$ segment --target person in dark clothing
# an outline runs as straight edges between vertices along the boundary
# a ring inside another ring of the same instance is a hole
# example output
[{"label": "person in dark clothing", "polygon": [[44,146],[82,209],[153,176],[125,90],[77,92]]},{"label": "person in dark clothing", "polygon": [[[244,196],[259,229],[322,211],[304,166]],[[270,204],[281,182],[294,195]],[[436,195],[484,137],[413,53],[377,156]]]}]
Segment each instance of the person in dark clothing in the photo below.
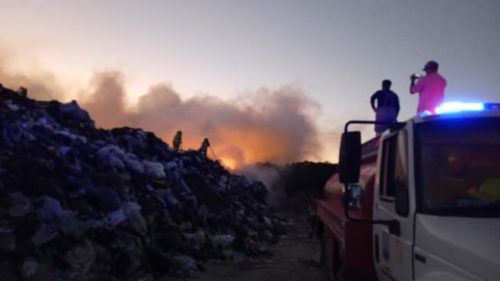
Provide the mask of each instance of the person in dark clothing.
[{"label": "person in dark clothing", "polygon": [[[387,122],[395,123],[400,109],[399,99],[396,93],[393,92],[390,88],[393,83],[389,80],[382,80],[382,89],[374,93],[371,97],[371,108],[375,111],[376,115],[376,121]],[[375,130],[378,135],[390,127],[385,124],[375,124]]]},{"label": "person in dark clothing", "polygon": [[208,138],[205,138],[202,143],[201,147],[200,147],[199,151],[206,159],[207,155],[207,150],[210,145]]},{"label": "person in dark clothing", "polygon": [[175,135],[173,141],[173,147],[175,151],[179,151],[181,149],[182,145],[182,131],[179,130]]}]

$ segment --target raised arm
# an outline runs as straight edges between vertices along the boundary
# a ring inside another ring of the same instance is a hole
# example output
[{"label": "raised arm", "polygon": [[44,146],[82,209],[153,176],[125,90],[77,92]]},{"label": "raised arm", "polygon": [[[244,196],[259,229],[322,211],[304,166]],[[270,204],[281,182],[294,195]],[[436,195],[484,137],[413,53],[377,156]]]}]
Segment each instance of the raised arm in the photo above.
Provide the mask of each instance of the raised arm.
[{"label": "raised arm", "polygon": [[410,81],[411,81],[410,85],[410,89],[409,90],[411,94],[413,94],[419,91],[418,87],[415,86],[417,86],[416,84],[417,76],[414,74],[413,73],[410,77]]}]

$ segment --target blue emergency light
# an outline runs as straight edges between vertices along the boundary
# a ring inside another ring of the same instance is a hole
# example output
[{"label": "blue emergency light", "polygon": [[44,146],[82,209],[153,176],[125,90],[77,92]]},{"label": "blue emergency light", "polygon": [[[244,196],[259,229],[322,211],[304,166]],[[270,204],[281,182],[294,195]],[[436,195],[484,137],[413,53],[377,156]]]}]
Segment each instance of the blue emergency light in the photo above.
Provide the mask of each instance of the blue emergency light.
[{"label": "blue emergency light", "polygon": [[465,102],[446,102],[435,108],[434,112],[427,110],[417,115],[422,118],[438,115],[447,114],[459,113],[468,112],[476,112],[485,111],[500,110],[500,103],[485,103],[473,102],[469,103]]},{"label": "blue emergency light", "polygon": [[435,109],[436,114],[458,113],[460,112],[469,111],[481,111],[485,110],[485,104],[483,103],[473,103],[453,102],[448,102],[442,104]]}]

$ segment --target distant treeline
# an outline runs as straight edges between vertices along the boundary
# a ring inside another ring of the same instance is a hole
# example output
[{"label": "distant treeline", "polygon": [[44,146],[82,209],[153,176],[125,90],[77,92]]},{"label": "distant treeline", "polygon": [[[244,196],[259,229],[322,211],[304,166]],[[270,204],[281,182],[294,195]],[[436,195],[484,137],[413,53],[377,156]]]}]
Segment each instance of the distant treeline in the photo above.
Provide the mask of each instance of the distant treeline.
[{"label": "distant treeline", "polygon": [[274,184],[285,190],[288,195],[301,191],[307,192],[312,195],[317,195],[321,193],[327,181],[333,174],[337,172],[337,164],[333,164],[326,162],[312,162],[307,161],[303,162],[300,162],[288,164],[285,166],[278,166],[268,163],[262,163],[258,165],[262,167],[273,168],[277,170],[279,175],[278,180]]}]

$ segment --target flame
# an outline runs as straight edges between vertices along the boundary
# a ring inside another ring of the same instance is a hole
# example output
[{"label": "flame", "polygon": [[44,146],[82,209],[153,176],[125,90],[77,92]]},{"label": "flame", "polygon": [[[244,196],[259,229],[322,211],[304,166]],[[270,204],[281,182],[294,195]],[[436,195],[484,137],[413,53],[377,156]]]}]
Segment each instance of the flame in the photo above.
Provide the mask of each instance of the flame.
[{"label": "flame", "polygon": [[234,170],[238,167],[237,163],[233,158],[227,157],[221,157],[220,160],[223,165],[224,166],[230,170]]}]

